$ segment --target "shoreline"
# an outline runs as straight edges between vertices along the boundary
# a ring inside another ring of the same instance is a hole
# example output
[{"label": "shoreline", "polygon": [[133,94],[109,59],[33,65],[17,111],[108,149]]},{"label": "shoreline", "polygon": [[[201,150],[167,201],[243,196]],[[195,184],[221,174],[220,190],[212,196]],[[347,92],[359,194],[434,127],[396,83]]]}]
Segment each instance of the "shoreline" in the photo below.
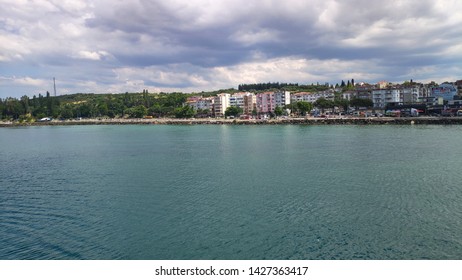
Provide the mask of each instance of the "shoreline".
[{"label": "shoreline", "polygon": [[458,125],[462,124],[462,117],[404,117],[400,118],[384,117],[372,117],[370,118],[285,118],[265,120],[258,120],[252,119],[248,120],[242,119],[175,119],[171,118],[149,119],[93,119],[71,120],[55,120],[44,122],[32,122],[28,123],[12,122],[0,122],[0,127],[14,127],[37,126],[54,126],[77,125],[389,125],[428,125],[432,124],[437,125]]}]

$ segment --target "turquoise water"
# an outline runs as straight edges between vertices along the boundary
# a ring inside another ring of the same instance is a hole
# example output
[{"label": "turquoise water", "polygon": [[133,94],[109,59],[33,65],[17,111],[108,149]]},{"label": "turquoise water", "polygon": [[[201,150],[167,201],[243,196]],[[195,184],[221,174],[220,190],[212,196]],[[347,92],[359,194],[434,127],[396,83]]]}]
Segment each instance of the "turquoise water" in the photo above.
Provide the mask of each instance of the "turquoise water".
[{"label": "turquoise water", "polygon": [[166,126],[135,126],[85,126],[0,128],[0,259],[462,259],[462,126],[283,126]]}]

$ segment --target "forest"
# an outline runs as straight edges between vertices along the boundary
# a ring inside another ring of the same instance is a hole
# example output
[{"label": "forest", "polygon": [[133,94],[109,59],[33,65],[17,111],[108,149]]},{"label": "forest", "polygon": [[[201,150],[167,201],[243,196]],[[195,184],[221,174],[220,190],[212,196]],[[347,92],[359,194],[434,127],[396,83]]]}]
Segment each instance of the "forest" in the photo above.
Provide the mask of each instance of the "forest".
[{"label": "forest", "polygon": [[0,119],[7,120],[32,121],[38,119],[49,117],[62,119],[85,118],[97,118],[106,117],[113,118],[118,117],[141,118],[147,115],[158,117],[187,117],[193,113],[191,108],[184,108],[183,104],[186,102],[187,94],[179,93],[171,93],[151,94],[146,91],[142,93],[104,94],[75,94],[52,97],[48,92],[45,96],[40,94],[31,98],[25,95],[19,99],[13,98],[0,99]]}]

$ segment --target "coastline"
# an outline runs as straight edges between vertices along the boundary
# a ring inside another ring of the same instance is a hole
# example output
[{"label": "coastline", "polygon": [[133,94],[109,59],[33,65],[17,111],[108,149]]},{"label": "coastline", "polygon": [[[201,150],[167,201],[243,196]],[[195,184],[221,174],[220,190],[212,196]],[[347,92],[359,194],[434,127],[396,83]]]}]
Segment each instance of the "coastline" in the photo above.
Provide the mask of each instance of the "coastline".
[{"label": "coastline", "polygon": [[93,119],[71,120],[55,120],[44,122],[0,122],[0,127],[13,127],[36,126],[54,126],[77,125],[431,125],[458,125],[462,124],[462,117],[404,117],[400,118],[382,117],[373,117],[371,118],[285,118],[264,120],[248,119],[226,119],[222,118],[218,119],[213,118],[207,119],[178,119],[170,118],[148,119]]}]

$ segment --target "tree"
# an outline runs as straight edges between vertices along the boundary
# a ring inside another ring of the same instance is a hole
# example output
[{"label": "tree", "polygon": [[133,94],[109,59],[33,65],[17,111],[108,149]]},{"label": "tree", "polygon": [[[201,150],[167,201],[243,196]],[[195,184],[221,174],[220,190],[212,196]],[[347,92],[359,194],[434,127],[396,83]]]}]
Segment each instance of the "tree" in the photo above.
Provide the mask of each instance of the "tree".
[{"label": "tree", "polygon": [[350,104],[350,101],[346,99],[341,99],[339,98],[335,100],[334,103],[335,106],[342,107],[344,111],[348,111],[348,108]]},{"label": "tree", "polygon": [[22,96],[20,100],[21,100],[21,103],[24,109],[24,114],[26,114],[30,113],[30,110],[29,97],[25,95],[23,96]]},{"label": "tree", "polygon": [[210,110],[208,109],[198,109],[195,116],[198,117],[205,117],[209,116]]},{"label": "tree", "polygon": [[74,118],[73,117],[73,112],[72,108],[69,104],[65,106],[64,107],[61,111],[61,118],[68,119]]},{"label": "tree", "polygon": [[53,113],[53,100],[52,100],[49,92],[47,90],[46,95],[47,112],[47,113],[50,117]]},{"label": "tree", "polygon": [[99,115],[102,116],[107,116],[109,111],[107,103],[103,102],[99,104],[98,103],[97,109],[98,107]]},{"label": "tree", "polygon": [[236,106],[229,106],[225,111],[225,115],[226,117],[231,116],[236,117],[240,115],[243,111],[242,108],[240,108]]},{"label": "tree", "polygon": [[357,110],[360,107],[364,107],[369,108],[373,106],[373,101],[369,99],[359,98],[355,98],[350,101],[350,105],[355,107]]},{"label": "tree", "polygon": [[308,113],[313,109],[313,104],[305,101],[300,101],[296,103],[297,110],[299,111],[301,115],[305,116]]},{"label": "tree", "polygon": [[189,106],[190,105],[185,105],[185,106],[178,108],[177,107],[174,111],[174,114],[176,118],[192,118],[196,113],[196,112],[193,107]]},{"label": "tree", "polygon": [[317,107],[321,109],[322,113],[324,112],[324,109],[333,107],[333,102],[324,98],[320,98],[313,104]]},{"label": "tree", "polygon": [[284,111],[282,110],[284,109],[278,106],[277,105],[274,112],[276,116],[280,116],[283,115]]},{"label": "tree", "polygon": [[142,118],[146,116],[147,114],[147,108],[143,105],[139,105],[130,109],[129,113],[130,117],[135,118]]}]

